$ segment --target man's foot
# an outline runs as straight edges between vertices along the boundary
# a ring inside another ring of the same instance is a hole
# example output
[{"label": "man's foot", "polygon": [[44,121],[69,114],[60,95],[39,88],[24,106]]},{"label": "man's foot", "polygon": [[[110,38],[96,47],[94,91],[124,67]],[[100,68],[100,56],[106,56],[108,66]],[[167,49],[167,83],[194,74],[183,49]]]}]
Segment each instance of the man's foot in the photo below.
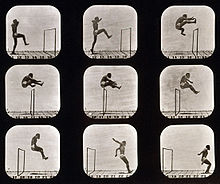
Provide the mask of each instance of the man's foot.
[{"label": "man's foot", "polygon": [[91,53],[94,54],[93,49],[90,49]]},{"label": "man's foot", "polygon": [[111,35],[109,35],[108,38],[109,39],[113,36]]},{"label": "man's foot", "polygon": [[45,160],[46,160],[49,158],[47,157],[42,158]]},{"label": "man's foot", "polygon": [[44,82],[43,82],[39,85],[43,86]]},{"label": "man's foot", "polygon": [[208,171],[206,171],[205,174],[210,174],[210,172]]},{"label": "man's foot", "polygon": [[25,45],[29,45],[29,43],[25,43]]},{"label": "man's foot", "polygon": [[11,55],[16,55],[16,53],[14,52],[12,52]]},{"label": "man's foot", "polygon": [[129,170],[128,173],[132,173],[133,170]]},{"label": "man's foot", "polygon": [[119,89],[123,86],[119,86],[118,89],[121,90]]},{"label": "man's foot", "polygon": [[195,19],[197,18],[194,18],[194,22],[195,24],[197,20]]},{"label": "man's foot", "polygon": [[201,91],[195,91],[195,94],[197,94]]},{"label": "man's foot", "polygon": [[180,33],[184,36],[186,36],[186,34],[182,33]]}]

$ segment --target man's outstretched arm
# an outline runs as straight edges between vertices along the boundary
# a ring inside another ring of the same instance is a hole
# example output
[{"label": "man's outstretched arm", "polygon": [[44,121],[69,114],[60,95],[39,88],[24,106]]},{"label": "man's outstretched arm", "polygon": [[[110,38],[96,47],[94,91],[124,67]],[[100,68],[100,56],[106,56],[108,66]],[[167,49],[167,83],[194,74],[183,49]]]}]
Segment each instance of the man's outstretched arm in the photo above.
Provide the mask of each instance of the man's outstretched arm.
[{"label": "man's outstretched arm", "polygon": [[113,138],[112,139],[112,140],[119,144],[122,144],[120,142]]}]

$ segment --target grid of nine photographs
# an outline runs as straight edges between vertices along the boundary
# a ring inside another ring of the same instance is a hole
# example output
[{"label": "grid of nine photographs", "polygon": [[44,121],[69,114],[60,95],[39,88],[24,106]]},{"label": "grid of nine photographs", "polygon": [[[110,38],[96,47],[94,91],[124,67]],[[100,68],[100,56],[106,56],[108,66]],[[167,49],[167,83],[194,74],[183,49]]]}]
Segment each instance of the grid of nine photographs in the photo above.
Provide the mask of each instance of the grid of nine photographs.
[{"label": "grid of nine photographs", "polygon": [[[6,50],[2,55],[1,85],[5,87],[1,89],[1,142],[2,153],[0,162],[1,168],[0,181],[7,183],[27,182],[52,183],[125,183],[218,183],[220,179],[217,175],[218,171],[218,133],[217,118],[218,102],[216,101],[218,92],[217,59],[218,46],[216,42],[216,18],[218,14],[213,6],[206,4],[170,4],[162,3],[156,12],[143,13],[150,9],[145,2],[96,3],[92,4],[84,2],[71,16],[73,9],[69,2],[60,3],[49,3],[43,4],[5,4],[2,8],[3,12],[0,18],[5,21],[5,28],[0,31],[5,34],[5,43],[0,45]],[[155,0],[155,6],[161,3]],[[77,5],[77,1],[72,4]]]}]

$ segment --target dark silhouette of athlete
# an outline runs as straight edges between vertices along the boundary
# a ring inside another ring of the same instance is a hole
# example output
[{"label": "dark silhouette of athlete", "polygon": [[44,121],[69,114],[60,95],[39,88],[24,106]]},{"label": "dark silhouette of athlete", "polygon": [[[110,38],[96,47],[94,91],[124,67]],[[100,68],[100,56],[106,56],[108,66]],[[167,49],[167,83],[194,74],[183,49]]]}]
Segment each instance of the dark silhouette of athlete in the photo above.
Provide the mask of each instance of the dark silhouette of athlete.
[{"label": "dark silhouette of athlete", "polygon": [[90,50],[93,55],[94,53],[94,47],[96,43],[97,39],[97,36],[103,32],[104,32],[104,33],[107,37],[109,40],[112,36],[111,34],[110,36],[104,28],[102,29],[98,29],[98,24],[102,19],[101,17],[99,20],[99,17],[95,17],[93,21],[92,19],[93,27],[93,31],[94,39],[92,44],[92,48]]},{"label": "dark silhouette of athlete", "polygon": [[25,45],[29,45],[30,44],[26,42],[26,40],[25,35],[21,34],[22,33],[17,33],[17,28],[19,23],[16,18],[15,20],[14,18],[12,25],[11,23],[12,31],[12,36],[14,40],[14,44],[12,53],[10,54],[15,54],[15,50],[17,45],[17,39],[19,38],[23,38],[23,41]]},{"label": "dark silhouette of athlete", "polygon": [[45,83],[39,80],[35,80],[33,77],[33,73],[29,73],[28,75],[23,78],[21,83],[23,88],[25,88],[30,85],[31,87],[35,87],[37,85],[43,86],[42,85]]},{"label": "dark silhouette of athlete", "polygon": [[36,151],[41,153],[42,159],[46,160],[49,158],[45,156],[44,153],[43,148],[42,148],[38,146],[37,147],[37,143],[36,145],[38,139],[40,139],[40,134],[38,133],[32,138],[31,143],[31,149],[32,151]]},{"label": "dark silhouette of athlete", "polygon": [[113,141],[119,144],[119,148],[116,149],[115,153],[115,157],[117,157],[117,154],[119,150],[120,152],[120,158],[126,165],[126,167],[128,171],[128,173],[129,173],[133,172],[131,171],[129,166],[129,162],[126,157],[125,155],[125,151],[126,141],[124,141],[120,142],[116,140],[113,138],[112,139]]},{"label": "dark silhouette of athlete", "polygon": [[191,18],[187,18],[187,14],[183,14],[182,16],[178,18],[175,24],[175,26],[177,30],[181,30],[181,33],[184,37],[186,34],[184,32],[184,28],[183,27],[185,24],[196,23],[196,18],[192,17]]},{"label": "dark silhouette of athlete", "polygon": [[203,163],[207,164],[208,166],[205,172],[207,174],[209,174],[210,166],[211,168],[211,163],[207,158],[208,152],[210,149],[210,145],[206,145],[206,146],[203,151],[202,151],[197,155],[201,155],[202,153],[201,162],[202,162],[201,165],[203,165]]},{"label": "dark silhouette of athlete", "polygon": [[188,79],[190,78],[190,73],[187,73],[183,76],[182,77],[180,83],[180,88],[182,89],[189,88],[196,94],[200,93],[198,92],[200,91],[195,90],[195,88],[190,84],[194,83]]},{"label": "dark silhouette of athlete", "polygon": [[100,82],[100,86],[103,88],[107,87],[108,86],[112,86],[110,87],[115,88],[120,89],[121,87],[122,86],[118,86],[116,82],[111,80],[112,73],[111,75],[111,73],[107,73],[107,75],[104,75],[101,80]]}]

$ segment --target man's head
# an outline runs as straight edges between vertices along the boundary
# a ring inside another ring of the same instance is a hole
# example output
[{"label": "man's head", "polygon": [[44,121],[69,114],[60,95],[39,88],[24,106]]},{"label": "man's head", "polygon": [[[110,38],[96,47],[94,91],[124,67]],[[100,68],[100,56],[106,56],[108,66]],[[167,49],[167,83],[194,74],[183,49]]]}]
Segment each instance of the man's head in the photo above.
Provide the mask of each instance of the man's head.
[{"label": "man's head", "polygon": [[187,18],[187,14],[183,14],[182,17]]},{"label": "man's head", "polygon": [[33,73],[29,73],[28,76],[32,78],[33,78]]},{"label": "man's head", "polygon": [[209,151],[210,149],[210,145],[206,145],[206,147]]},{"label": "man's head", "polygon": [[98,16],[94,18],[95,21],[99,21],[99,17]]},{"label": "man's head", "polygon": [[37,139],[40,139],[40,134],[38,133],[35,135]]},{"label": "man's head", "polygon": [[18,22],[17,19],[14,19],[13,22],[15,24],[19,23]]},{"label": "man's head", "polygon": [[190,78],[190,73],[186,73],[186,77],[189,78]]},{"label": "man's head", "polygon": [[111,78],[111,73],[107,73],[107,77],[110,78]]},{"label": "man's head", "polygon": [[126,141],[122,141],[122,143],[125,147],[126,145]]}]

